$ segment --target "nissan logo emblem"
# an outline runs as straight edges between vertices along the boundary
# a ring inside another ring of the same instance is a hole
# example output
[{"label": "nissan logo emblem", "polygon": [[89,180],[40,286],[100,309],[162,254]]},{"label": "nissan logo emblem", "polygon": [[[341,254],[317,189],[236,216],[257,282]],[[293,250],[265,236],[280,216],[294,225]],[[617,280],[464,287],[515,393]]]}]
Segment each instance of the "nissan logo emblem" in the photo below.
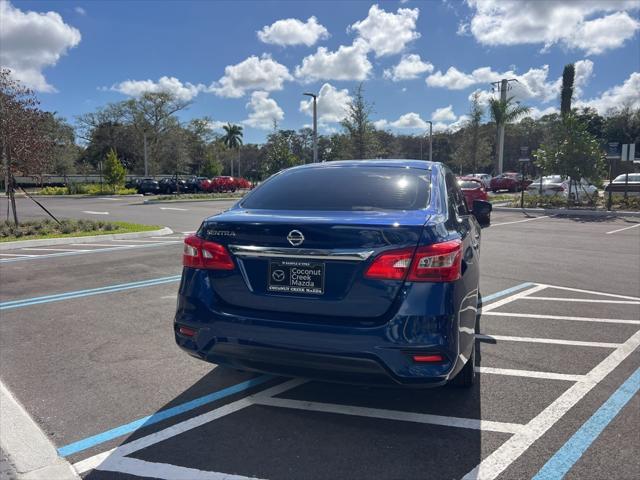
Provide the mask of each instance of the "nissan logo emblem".
[{"label": "nissan logo emblem", "polygon": [[298,230],[293,230],[287,235],[287,239],[292,246],[298,246],[302,244],[304,242],[305,238],[303,234]]}]

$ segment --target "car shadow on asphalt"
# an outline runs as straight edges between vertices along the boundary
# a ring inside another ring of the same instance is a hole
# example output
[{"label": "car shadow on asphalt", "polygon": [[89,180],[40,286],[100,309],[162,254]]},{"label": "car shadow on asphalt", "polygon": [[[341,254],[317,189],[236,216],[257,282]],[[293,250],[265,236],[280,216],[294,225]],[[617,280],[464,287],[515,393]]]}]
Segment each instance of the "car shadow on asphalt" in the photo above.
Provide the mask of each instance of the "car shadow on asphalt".
[{"label": "car shadow on asphalt", "polygon": [[[476,385],[468,389],[449,386],[425,389],[360,386],[328,383],[310,380],[274,396],[296,406],[251,405],[187,430],[174,427],[175,435],[131,453],[127,457],[153,463],[167,477],[170,466],[256,478],[309,480],[332,478],[366,479],[377,478],[461,478],[479,464],[482,458],[508,438],[507,434],[482,431],[478,428],[463,428],[451,425],[459,419],[481,420],[481,375],[476,375]],[[291,380],[280,377],[273,377],[262,384],[151,425],[144,425],[120,442],[124,445],[237,401],[252,394]],[[227,368],[217,367],[160,409],[159,413],[188,403],[226,387],[261,377]],[[133,479],[132,473],[94,470],[83,478],[90,480]],[[476,342],[476,366],[482,362],[482,342]],[[143,468],[136,474],[143,477],[143,473],[153,471]],[[332,405],[343,409],[336,413]],[[478,317],[477,333],[481,327]]]}]

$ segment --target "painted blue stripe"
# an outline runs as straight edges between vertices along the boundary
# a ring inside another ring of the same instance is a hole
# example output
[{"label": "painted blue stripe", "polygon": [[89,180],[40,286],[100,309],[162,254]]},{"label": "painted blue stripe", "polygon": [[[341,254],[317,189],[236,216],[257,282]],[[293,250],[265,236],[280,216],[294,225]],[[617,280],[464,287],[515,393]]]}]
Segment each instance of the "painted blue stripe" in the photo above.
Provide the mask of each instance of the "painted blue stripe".
[{"label": "painted blue stripe", "polygon": [[1,302],[0,301],[0,306],[4,306],[12,304],[38,300],[50,299],[72,295],[79,293],[92,292],[98,292],[104,290],[108,290],[116,287],[131,286],[145,284],[151,282],[173,279],[180,278],[180,275],[173,275],[171,276],[161,277],[133,282],[112,285],[77,291],[67,292],[37,297],[33,297],[28,299],[23,299]]},{"label": "painted blue stripe", "polygon": [[530,282],[527,282],[520,284],[510,288],[482,297],[483,304],[485,303],[507,295],[516,292],[525,288],[533,286],[534,284]]},{"label": "painted blue stripe", "polygon": [[613,394],[581,427],[556,453],[542,468],[532,480],[558,480],[563,478],[605,428],[640,389],[640,367],[616,390]]},{"label": "painted blue stripe", "polygon": [[108,286],[85,290],[67,292],[58,294],[4,302],[0,304],[0,311],[24,307],[34,305],[90,296],[153,286],[176,282],[182,278],[179,274],[174,276],[164,277],[142,281]]},{"label": "painted blue stripe", "polygon": [[149,416],[143,417],[134,421],[101,433],[72,443],[59,448],[57,453],[61,456],[68,456],[82,451],[129,433],[133,432],[143,427],[148,426],[173,417],[221,399],[237,393],[240,393],[274,378],[269,375],[263,375],[226,388],[159,412]]},{"label": "painted blue stripe", "polygon": [[0,259],[0,264],[17,262],[22,261],[36,260],[57,257],[71,256],[92,253],[98,253],[132,249],[137,249],[161,246],[166,245],[175,245],[180,241],[172,241],[170,242],[164,241],[158,243],[139,245],[127,247],[123,246],[121,247],[117,246],[99,249],[95,249],[87,251],[65,252],[39,255],[32,257],[21,257],[6,259]]}]

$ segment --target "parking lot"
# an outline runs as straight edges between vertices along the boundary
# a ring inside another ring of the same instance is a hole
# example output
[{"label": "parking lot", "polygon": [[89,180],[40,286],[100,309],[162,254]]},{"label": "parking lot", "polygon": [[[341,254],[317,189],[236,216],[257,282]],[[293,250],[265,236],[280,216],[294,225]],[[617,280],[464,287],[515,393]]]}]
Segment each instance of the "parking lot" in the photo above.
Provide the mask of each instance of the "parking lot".
[{"label": "parking lot", "polygon": [[175,479],[478,478],[549,478],[632,479],[640,477],[640,398],[637,392],[640,377],[640,218],[538,217],[517,212],[493,212],[491,227],[483,231],[481,292],[483,300],[477,337],[479,383],[469,391],[452,388],[405,390],[332,384],[243,373],[200,362],[179,351],[173,340],[172,320],[181,268],[182,237],[197,228],[203,216],[228,207],[229,202],[140,205],[132,201],[103,199],[90,207],[56,199],[59,216],[104,217],[170,226],[175,233],[164,237],[88,244],[77,242],[53,247],[25,248],[0,252],[0,376],[3,384],[13,393],[74,468],[86,479],[120,479],[149,478]]}]

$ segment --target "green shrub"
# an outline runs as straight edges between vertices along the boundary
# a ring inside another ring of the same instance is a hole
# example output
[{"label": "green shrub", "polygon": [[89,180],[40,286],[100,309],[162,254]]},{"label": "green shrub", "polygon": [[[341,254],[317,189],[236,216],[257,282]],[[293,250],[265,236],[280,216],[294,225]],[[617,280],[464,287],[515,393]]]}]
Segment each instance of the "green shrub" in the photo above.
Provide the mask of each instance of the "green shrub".
[{"label": "green shrub", "polygon": [[62,195],[67,194],[67,188],[65,187],[44,187],[44,188],[40,190],[39,194],[44,195]]}]

